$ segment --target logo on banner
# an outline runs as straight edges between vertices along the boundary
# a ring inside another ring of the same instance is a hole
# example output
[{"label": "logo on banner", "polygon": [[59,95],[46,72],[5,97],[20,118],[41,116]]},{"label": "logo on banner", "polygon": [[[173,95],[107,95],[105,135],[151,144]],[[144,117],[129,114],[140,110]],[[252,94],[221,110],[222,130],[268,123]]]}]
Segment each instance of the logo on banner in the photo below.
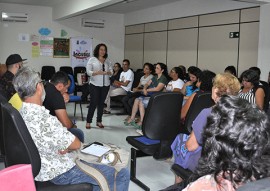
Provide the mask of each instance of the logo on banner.
[{"label": "logo on banner", "polygon": [[[86,50],[83,52],[81,47],[80,46],[78,50],[77,48],[74,52],[73,50],[73,57],[75,57],[77,59],[83,60],[87,60],[90,56],[90,52],[89,54],[88,50]],[[87,42],[83,40],[80,42],[79,41],[78,39],[76,44],[79,45],[79,44],[82,45],[86,45],[87,43]]]}]

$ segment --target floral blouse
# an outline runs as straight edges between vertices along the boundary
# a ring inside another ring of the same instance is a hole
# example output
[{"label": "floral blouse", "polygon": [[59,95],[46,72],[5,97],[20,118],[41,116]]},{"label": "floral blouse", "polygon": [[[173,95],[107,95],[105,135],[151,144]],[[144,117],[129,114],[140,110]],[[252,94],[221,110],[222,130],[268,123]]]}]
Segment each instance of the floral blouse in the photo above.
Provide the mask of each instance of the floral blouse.
[{"label": "floral blouse", "polygon": [[45,107],[36,104],[28,103],[23,102],[20,112],[24,120],[34,142],[39,152],[41,160],[41,168],[39,174],[35,178],[36,181],[47,181],[52,179],[59,175],[64,173],[71,169],[75,164],[72,158],[69,153],[65,154],[59,154],[59,150],[63,150],[68,148],[71,143],[75,140],[75,136],[68,131],[67,128],[63,127],[56,117],[49,114],[49,110],[45,109]]}]

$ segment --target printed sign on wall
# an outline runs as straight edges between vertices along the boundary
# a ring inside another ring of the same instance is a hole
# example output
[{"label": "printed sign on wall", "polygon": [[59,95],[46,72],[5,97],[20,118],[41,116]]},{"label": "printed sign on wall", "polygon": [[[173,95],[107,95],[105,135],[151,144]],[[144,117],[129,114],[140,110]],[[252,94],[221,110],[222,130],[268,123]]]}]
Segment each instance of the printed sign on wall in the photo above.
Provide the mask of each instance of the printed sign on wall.
[{"label": "printed sign on wall", "polygon": [[89,59],[92,55],[92,39],[87,37],[73,37],[70,39],[71,43],[71,54],[70,52],[71,58],[71,63],[72,67],[79,66],[86,66],[87,63]]}]

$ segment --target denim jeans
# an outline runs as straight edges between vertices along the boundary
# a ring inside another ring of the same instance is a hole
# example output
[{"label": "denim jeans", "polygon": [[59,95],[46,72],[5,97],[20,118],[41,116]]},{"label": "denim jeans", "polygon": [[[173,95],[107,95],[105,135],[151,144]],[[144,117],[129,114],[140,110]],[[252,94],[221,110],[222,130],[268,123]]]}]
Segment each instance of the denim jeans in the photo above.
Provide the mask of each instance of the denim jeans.
[{"label": "denim jeans", "polygon": [[83,143],[84,143],[84,134],[82,130],[77,128],[69,128],[68,131],[69,131],[74,135]]},{"label": "denim jeans", "polygon": [[[82,171],[76,166],[73,167],[73,168],[66,172],[58,176],[51,180],[51,182],[58,185],[75,184],[85,183],[89,183],[93,185],[93,191],[99,191],[100,189],[99,185],[98,184],[95,179],[94,179]],[[87,163],[89,165],[93,167],[102,172],[102,173],[106,179],[109,185],[110,190],[113,191],[114,189],[114,179],[115,169],[112,167],[104,165],[95,164]],[[122,170],[117,173],[116,180],[116,190],[119,191],[128,191],[130,177],[129,172],[127,169],[123,168]]]}]

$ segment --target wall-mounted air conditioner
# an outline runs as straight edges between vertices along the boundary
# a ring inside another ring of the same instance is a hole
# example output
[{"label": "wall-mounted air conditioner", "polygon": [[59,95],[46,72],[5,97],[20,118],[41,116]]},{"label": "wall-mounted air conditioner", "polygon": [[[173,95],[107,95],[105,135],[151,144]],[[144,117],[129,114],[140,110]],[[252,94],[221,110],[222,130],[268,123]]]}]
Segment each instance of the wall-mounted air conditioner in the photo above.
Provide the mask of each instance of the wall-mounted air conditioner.
[{"label": "wall-mounted air conditioner", "polygon": [[82,26],[85,27],[101,28],[104,28],[104,25],[105,21],[103,20],[99,20],[87,19],[83,18],[82,21]]},{"label": "wall-mounted air conditioner", "polygon": [[2,12],[2,21],[11,22],[28,22],[28,14],[26,13],[10,13]]}]

